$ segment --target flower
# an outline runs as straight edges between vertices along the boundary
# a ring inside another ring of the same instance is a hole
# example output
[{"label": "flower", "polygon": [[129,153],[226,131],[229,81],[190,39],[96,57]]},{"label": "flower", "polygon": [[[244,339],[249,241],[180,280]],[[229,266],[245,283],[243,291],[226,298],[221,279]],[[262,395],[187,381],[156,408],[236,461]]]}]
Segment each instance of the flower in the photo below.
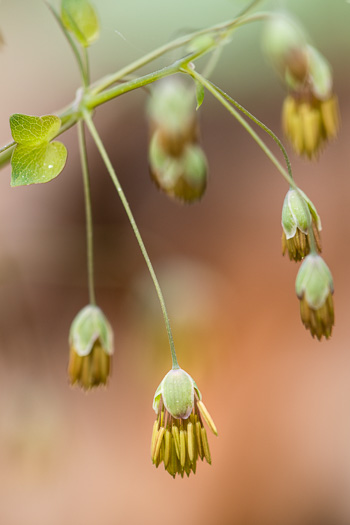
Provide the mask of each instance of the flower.
[{"label": "flower", "polygon": [[316,336],[319,341],[324,336],[327,340],[331,335],[334,322],[334,308],[332,295],[334,291],[332,275],[328,267],[322,258],[316,254],[310,254],[304,260],[299,270],[296,281],[296,293],[300,301],[300,312],[302,321],[305,327],[310,330],[312,337]]},{"label": "flower", "polygon": [[329,64],[323,55],[316,49],[308,43],[307,38],[301,27],[291,18],[284,16],[278,16],[272,18],[267,27],[264,42],[265,51],[282,80],[290,92],[284,102],[282,114],[282,124],[285,135],[290,141],[295,152],[299,155],[307,155],[310,159],[317,156],[326,142],[336,137],[339,126],[339,116],[337,99],[333,93],[333,85],[332,72]]},{"label": "flower", "polygon": [[200,146],[191,143],[185,146],[180,156],[172,156],[165,152],[161,144],[161,138],[158,130],[156,131],[151,140],[149,152],[149,163],[151,176],[157,186],[169,196],[188,203],[198,200],[202,197],[205,191],[207,183],[207,164],[205,155]]},{"label": "flower", "polygon": [[197,458],[204,459],[211,465],[211,458],[206,430],[203,424],[203,419],[216,436],[217,430],[211,417],[201,399],[201,394],[195,382],[187,372],[180,368],[171,370],[163,379],[156,391],[153,402],[153,408],[157,415],[153,428],[151,447],[151,460],[158,467],[160,463],[164,462],[164,467],[174,479],[177,474],[190,476],[191,471],[195,474]]},{"label": "flower", "polygon": [[68,369],[68,374],[72,385],[77,383],[84,389],[88,389],[101,384],[106,384],[110,372],[111,362],[111,356],[113,352],[113,331],[107,319],[99,307],[92,305],[86,305],[77,315],[72,323],[69,336],[70,354]]},{"label": "flower", "polygon": [[311,225],[313,231],[316,247],[319,253],[321,252],[320,236],[319,233],[322,230],[320,218],[315,207],[308,197],[299,189],[297,190],[291,189],[287,192],[282,209],[282,254],[288,253],[290,260],[301,261],[310,251],[310,246],[308,229]]}]

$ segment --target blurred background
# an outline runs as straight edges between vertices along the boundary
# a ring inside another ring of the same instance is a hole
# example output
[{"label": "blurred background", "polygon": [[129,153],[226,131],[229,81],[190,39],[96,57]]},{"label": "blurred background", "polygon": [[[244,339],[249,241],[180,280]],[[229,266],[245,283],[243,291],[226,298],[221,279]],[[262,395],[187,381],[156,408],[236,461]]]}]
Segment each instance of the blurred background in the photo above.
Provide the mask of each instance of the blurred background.
[{"label": "blurred background", "polygon": [[[148,130],[145,115],[146,91],[133,92],[98,109],[94,118],[128,198],[162,286],[169,311],[180,365],[194,377],[219,430],[219,437],[209,436],[213,465],[200,464],[194,477],[173,480],[161,466],[157,471],[150,462],[150,441],[153,422],[152,401],[155,389],[171,364],[161,313],[150,278],[122,206],[93,144],[89,141],[95,231],[96,281],[98,302],[113,325],[115,340],[114,370],[108,387],[85,394],[67,384],[68,332],[73,317],[87,302],[83,192],[75,128],[61,137],[70,152],[64,173],[49,184],[10,189],[10,167],[1,170],[0,185],[0,521],[5,525],[96,525],[177,523],[239,525],[349,525],[350,521],[350,459],[349,236],[350,40],[349,35],[350,5],[344,0],[262,0],[259,9],[290,10],[306,28],[314,44],[332,63],[343,122],[338,140],[327,147],[316,163],[298,160],[289,148],[296,180],[315,203],[322,218],[323,255],[332,270],[335,283],[336,326],[329,342],[315,342],[301,324],[294,286],[298,265],[280,256],[281,208],[288,186],[251,138],[207,92],[200,114],[201,138],[211,167],[207,193],[198,205],[179,206],[157,190],[149,178],[147,162]],[[38,0],[1,0],[1,29],[5,43],[0,52],[1,68],[0,142],[10,141],[8,118],[13,112],[40,115],[53,112],[71,102],[80,83],[71,51],[45,4]],[[101,39],[90,49],[93,80],[113,71],[180,34],[230,19],[248,3],[244,0],[179,0],[175,2],[132,0],[95,2],[101,21]],[[257,22],[236,32],[211,78],[281,136],[280,113],[285,92],[261,53],[262,22]],[[164,57],[156,65],[166,65],[173,57]]]}]

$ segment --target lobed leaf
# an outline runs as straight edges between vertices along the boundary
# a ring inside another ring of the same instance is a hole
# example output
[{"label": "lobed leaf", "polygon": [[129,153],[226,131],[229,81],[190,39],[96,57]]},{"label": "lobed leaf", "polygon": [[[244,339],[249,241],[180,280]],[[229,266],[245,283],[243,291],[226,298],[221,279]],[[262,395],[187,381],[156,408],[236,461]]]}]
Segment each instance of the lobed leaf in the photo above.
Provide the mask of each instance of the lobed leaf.
[{"label": "lobed leaf", "polygon": [[34,147],[32,145],[18,144],[13,153],[11,161],[12,170],[11,177],[11,187],[48,182],[55,178],[63,169],[65,165],[67,156],[67,151],[64,145],[59,142],[53,142],[51,143],[44,143]]},{"label": "lobed leaf", "polygon": [[36,146],[45,142],[48,142],[55,137],[61,126],[61,121],[58,116],[48,115],[40,117],[20,114],[15,114],[10,117],[10,126],[13,139],[19,144],[31,146]]}]

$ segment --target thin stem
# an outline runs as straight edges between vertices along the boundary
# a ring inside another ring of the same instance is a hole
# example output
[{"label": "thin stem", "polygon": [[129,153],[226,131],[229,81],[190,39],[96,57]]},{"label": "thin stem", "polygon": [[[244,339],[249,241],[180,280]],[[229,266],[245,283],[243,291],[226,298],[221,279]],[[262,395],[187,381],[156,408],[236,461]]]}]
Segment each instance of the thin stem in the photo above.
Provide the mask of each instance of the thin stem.
[{"label": "thin stem", "polygon": [[172,362],[172,368],[177,369],[179,368],[169,319],[160,285],[157,278],[143,241],[131,210],[125,195],[116,174],[111,162],[91,117],[89,112],[85,111],[83,113],[83,117],[99,151],[115,187],[118,193],[123,205],[144,258],[154,284],[159,300],[165,323],[170,347]]},{"label": "thin stem", "polygon": [[269,135],[277,144],[281,150],[285,159],[289,175],[293,180],[293,177],[290,160],[285,148],[280,140],[273,131],[269,128],[234,99],[218,87],[211,83],[221,95],[255,123]]},{"label": "thin stem", "polygon": [[59,15],[53,7],[45,0],[47,6],[53,15],[65,36],[75,56],[78,65],[82,80],[84,86],[88,86],[88,79],[87,75],[81,56],[75,43],[71,36],[64,25]]},{"label": "thin stem", "polygon": [[[251,119],[258,124],[260,123],[264,130],[268,133],[267,129],[272,132],[268,134],[283,148],[282,151],[284,152],[288,168],[288,173],[283,167],[278,160],[265,143],[256,133],[249,124],[231,104],[231,97],[225,94],[212,83],[194,70],[187,68],[183,70],[202,84],[239,122],[246,130],[261,148],[292,188],[297,191],[305,209],[307,205],[298,187],[293,178],[290,164],[288,156],[282,144],[269,128],[268,128],[246,110],[248,116],[254,117]],[[317,253],[316,244],[311,223],[308,226],[308,232],[310,244],[310,249],[311,253]],[[245,109],[237,103],[240,108]]]},{"label": "thin stem", "polygon": [[84,71],[85,69],[86,87],[90,84],[90,66],[88,52],[88,48],[84,46],[83,47],[83,54],[85,66]]},{"label": "thin stem", "polygon": [[85,203],[86,225],[87,258],[88,280],[89,298],[90,304],[95,305],[96,303],[94,283],[94,268],[93,245],[93,224],[92,215],[91,198],[90,185],[85,138],[84,122],[81,120],[78,121],[78,129],[79,145],[83,178],[84,192]]},{"label": "thin stem", "polygon": [[240,15],[235,19],[218,24],[209,28],[197,31],[176,39],[154,50],[121,69],[117,72],[107,76],[98,82],[91,92],[95,95],[103,91],[122,78],[153,61],[170,51],[183,46],[190,42],[197,37],[210,33],[227,33],[226,36],[235,28],[252,22],[262,20],[270,16],[268,13],[260,13],[245,18],[245,14],[261,0],[256,0]]},{"label": "thin stem", "polygon": [[8,150],[9,148],[13,148],[16,144],[15,140],[14,142],[13,140],[12,142],[4,146],[0,149],[0,155],[4,152]]}]

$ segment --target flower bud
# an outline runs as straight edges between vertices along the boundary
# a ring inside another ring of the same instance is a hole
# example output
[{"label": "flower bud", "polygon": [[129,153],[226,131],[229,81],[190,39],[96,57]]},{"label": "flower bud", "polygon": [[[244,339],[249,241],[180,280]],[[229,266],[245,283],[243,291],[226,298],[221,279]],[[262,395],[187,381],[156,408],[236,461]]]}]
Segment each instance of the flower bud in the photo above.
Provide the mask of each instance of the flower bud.
[{"label": "flower bud", "polygon": [[333,290],[333,281],[331,273],[327,265],[319,255],[314,254],[310,254],[304,260],[299,270],[296,281],[296,293],[300,301],[300,311],[302,321],[306,328],[310,330],[312,336],[320,340],[324,336],[327,340],[331,335],[334,323]]},{"label": "flower bud", "polygon": [[107,319],[99,307],[92,305],[86,305],[77,315],[73,321],[70,330],[69,340],[70,348],[70,356],[68,370],[70,381],[72,385],[78,383],[83,389],[88,389],[101,384],[106,384],[110,369],[111,356],[113,352],[113,331]]},{"label": "flower bud", "polygon": [[203,195],[205,191],[207,183],[207,164],[205,155],[200,146],[193,144],[187,145],[183,150],[181,156],[174,157],[169,155],[163,148],[158,130],[152,137],[149,152],[149,163],[151,176],[157,186],[169,196],[176,199],[189,203],[200,199]]},{"label": "flower bud", "polygon": [[282,254],[288,253],[290,260],[301,261],[310,251],[310,245],[308,233],[308,229],[311,225],[313,232],[316,245],[318,252],[321,252],[320,238],[321,224],[320,218],[314,205],[301,190],[290,189],[287,193],[284,202],[282,210],[282,226],[283,230],[282,237]]},{"label": "flower bud", "polygon": [[158,131],[158,139],[164,152],[175,157],[181,155],[185,146],[196,141],[198,132],[196,118],[196,104],[195,93],[189,89],[180,81],[174,78],[170,78],[160,82],[154,89],[148,108],[148,112],[151,122],[151,127],[153,131]]},{"label": "flower bud", "polygon": [[175,478],[176,474],[189,476],[190,472],[196,473],[196,463],[199,456],[202,461],[204,457],[210,465],[211,459],[206,431],[203,424],[203,419],[215,435],[217,435],[216,427],[209,413],[201,400],[201,393],[191,376],[181,369],[173,369],[165,376],[156,391],[153,402],[153,408],[158,416],[153,427],[151,446],[151,454],[152,462],[158,467],[160,463],[164,461],[164,468]]}]

